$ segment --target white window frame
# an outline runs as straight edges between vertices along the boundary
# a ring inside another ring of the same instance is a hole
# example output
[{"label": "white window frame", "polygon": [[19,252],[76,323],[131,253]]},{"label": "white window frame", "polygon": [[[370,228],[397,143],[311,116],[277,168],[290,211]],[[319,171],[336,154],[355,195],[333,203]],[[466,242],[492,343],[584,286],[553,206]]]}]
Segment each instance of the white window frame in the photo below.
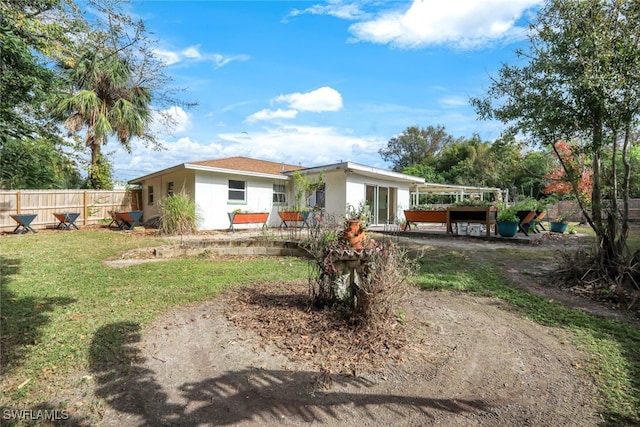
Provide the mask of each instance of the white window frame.
[{"label": "white window frame", "polygon": [[[246,203],[247,199],[246,194],[247,186],[247,182],[245,181],[229,179],[228,182],[228,203],[235,203],[237,204],[242,203]],[[232,183],[237,185],[238,183],[242,183],[242,188],[238,188],[232,187]],[[242,195],[242,198],[232,198],[231,194]]]}]

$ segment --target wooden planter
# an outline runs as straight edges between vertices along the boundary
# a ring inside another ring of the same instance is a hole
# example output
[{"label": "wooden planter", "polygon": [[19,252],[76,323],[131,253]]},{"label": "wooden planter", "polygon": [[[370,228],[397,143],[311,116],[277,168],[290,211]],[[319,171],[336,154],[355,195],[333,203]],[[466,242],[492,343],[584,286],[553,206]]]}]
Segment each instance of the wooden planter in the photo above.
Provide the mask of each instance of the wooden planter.
[{"label": "wooden planter", "polygon": [[300,223],[300,228],[304,228],[304,226],[310,227],[307,221],[311,213],[310,211],[279,211],[278,214],[281,220],[281,226],[286,228],[293,223]]},{"label": "wooden planter", "polygon": [[230,230],[235,231],[234,225],[247,224],[263,224],[263,227],[266,227],[269,215],[269,213],[239,212],[230,212],[228,214],[230,221]]},{"label": "wooden planter", "polygon": [[498,234],[496,222],[497,209],[493,206],[450,206],[447,210],[448,217],[447,222],[447,230],[449,233],[453,233],[452,223],[475,223],[484,224],[486,228],[486,236],[490,237],[491,226],[494,225],[494,234]]},{"label": "wooden planter", "polygon": [[405,210],[404,212],[405,218],[408,224],[407,229],[411,229],[409,223],[447,223],[447,211],[443,210]]}]

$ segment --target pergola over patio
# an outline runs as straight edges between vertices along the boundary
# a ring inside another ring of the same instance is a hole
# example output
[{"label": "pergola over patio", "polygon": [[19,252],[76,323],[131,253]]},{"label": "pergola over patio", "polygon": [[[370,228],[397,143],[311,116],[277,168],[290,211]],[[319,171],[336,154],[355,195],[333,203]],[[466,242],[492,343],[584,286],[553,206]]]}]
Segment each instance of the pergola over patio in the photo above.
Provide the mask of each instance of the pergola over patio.
[{"label": "pergola over patio", "polygon": [[482,187],[459,185],[428,183],[412,184],[411,191],[411,204],[415,205],[419,204],[419,197],[421,194],[440,195],[454,196],[456,201],[459,201],[469,197],[476,196],[483,200],[486,194],[494,194],[494,199],[499,202],[508,202],[509,197],[509,193],[508,189],[503,189],[495,187]]}]

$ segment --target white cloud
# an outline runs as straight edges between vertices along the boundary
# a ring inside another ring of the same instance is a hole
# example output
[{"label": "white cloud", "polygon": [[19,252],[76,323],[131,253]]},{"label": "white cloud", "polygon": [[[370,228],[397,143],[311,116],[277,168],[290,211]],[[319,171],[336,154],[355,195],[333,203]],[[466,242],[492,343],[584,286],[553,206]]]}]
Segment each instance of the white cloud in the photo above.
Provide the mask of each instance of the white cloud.
[{"label": "white cloud", "polygon": [[449,107],[453,107],[470,106],[469,97],[465,97],[457,95],[451,95],[449,96],[443,97],[438,100],[440,104]]},{"label": "white cloud", "polygon": [[214,63],[216,68],[220,68],[234,61],[245,61],[249,59],[249,55],[240,54],[227,56],[219,53],[208,54],[202,53],[200,45],[193,45],[179,51],[175,51],[156,49],[154,52],[158,57],[162,61],[167,65],[171,65],[185,61],[194,62],[208,61]]},{"label": "white cloud", "polygon": [[264,109],[249,116],[245,121],[251,123],[264,120],[287,119],[292,119],[296,117],[299,111],[295,110],[284,110],[280,109],[274,110],[268,109]]},{"label": "white cloud", "polygon": [[268,128],[260,132],[219,134],[218,136],[225,141],[232,143],[236,155],[242,155],[266,160],[311,166],[336,162],[342,160],[352,160],[356,157],[363,158],[361,154],[355,157],[355,153],[372,153],[378,162],[377,150],[386,144],[386,140],[380,137],[362,137],[354,136],[332,127],[296,126],[292,125]]},{"label": "white cloud", "polygon": [[195,60],[201,59],[202,56],[199,51],[199,46],[190,46],[182,51],[182,55],[187,58],[192,59],[197,59]]},{"label": "white cloud", "polygon": [[339,111],[342,107],[342,97],[340,93],[334,89],[329,87],[323,87],[307,93],[293,93],[276,97],[273,101],[288,103],[291,108],[301,111],[319,112],[328,111]]},{"label": "white cloud", "polygon": [[306,14],[319,15],[328,15],[343,19],[353,20],[363,16],[365,13],[357,3],[344,3],[338,0],[330,0],[328,4],[314,5],[305,9],[295,9],[288,14],[288,17],[294,17]]},{"label": "white cloud", "polygon": [[155,50],[154,51],[155,55],[164,63],[167,65],[171,65],[176,63],[180,61],[180,57],[179,53],[174,52],[165,50],[157,49]]},{"label": "white cloud", "polygon": [[[508,41],[523,38],[527,31],[525,27],[517,26],[516,22],[530,9],[543,2],[539,0],[460,0],[445,2],[414,0],[409,7],[381,12],[376,18],[361,21],[351,25],[350,29],[356,40],[390,45],[402,48],[420,48],[432,45],[445,45],[463,49],[478,48],[497,41]],[[319,13],[324,9],[319,6],[307,9],[308,13]],[[325,9],[324,14],[336,15]],[[337,8],[339,4],[332,4],[332,8]]]},{"label": "white cloud", "polygon": [[152,113],[153,119],[151,127],[151,131],[155,134],[164,135],[183,132],[191,128],[191,119],[189,114],[185,110],[178,106],[172,106],[165,110],[157,110]]}]

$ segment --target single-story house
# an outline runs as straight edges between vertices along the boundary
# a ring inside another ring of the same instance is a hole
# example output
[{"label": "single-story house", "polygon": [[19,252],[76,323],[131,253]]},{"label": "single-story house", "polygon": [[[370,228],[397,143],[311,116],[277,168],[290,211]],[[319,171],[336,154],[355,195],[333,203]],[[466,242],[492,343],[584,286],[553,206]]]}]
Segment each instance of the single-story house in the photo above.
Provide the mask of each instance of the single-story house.
[{"label": "single-story house", "polygon": [[355,207],[365,203],[372,209],[372,225],[392,223],[403,216],[403,210],[410,206],[410,190],[412,185],[424,183],[424,179],[417,177],[350,162],[343,162],[310,168],[243,157],[231,157],[212,160],[185,163],[130,180],[128,184],[141,186],[142,192],[142,203],[145,220],[159,216],[160,212],[158,201],[163,197],[183,191],[194,199],[200,219],[198,226],[199,230],[217,230],[230,228],[229,213],[235,211],[270,212],[268,226],[277,226],[281,224],[278,212],[292,206],[294,201],[293,175],[295,171],[310,181],[317,180],[321,177],[324,183],[306,202],[311,207],[319,207],[338,218],[343,217],[349,205]]}]

